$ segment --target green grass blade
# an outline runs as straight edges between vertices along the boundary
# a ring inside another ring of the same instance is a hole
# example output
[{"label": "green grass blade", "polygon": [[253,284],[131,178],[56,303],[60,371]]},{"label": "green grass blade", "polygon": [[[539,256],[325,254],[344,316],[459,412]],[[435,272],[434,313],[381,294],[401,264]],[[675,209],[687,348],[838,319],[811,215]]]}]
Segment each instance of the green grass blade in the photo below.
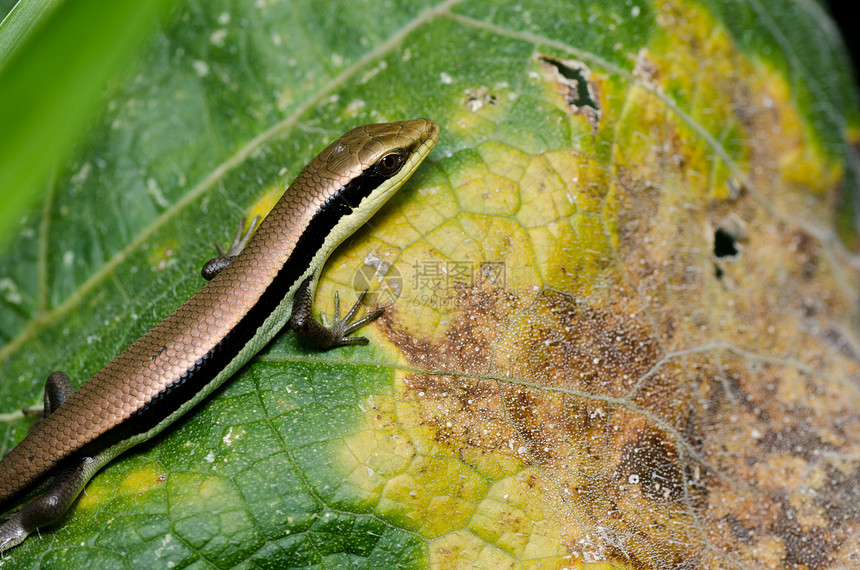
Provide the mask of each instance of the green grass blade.
[{"label": "green grass blade", "polygon": [[26,207],[37,199],[46,178],[91,118],[108,79],[129,56],[137,50],[163,10],[173,0],[145,0],[133,2],[117,2],[113,0],[79,0],[59,3],[55,0],[19,2],[0,27],[0,169],[0,242],[4,241]]}]

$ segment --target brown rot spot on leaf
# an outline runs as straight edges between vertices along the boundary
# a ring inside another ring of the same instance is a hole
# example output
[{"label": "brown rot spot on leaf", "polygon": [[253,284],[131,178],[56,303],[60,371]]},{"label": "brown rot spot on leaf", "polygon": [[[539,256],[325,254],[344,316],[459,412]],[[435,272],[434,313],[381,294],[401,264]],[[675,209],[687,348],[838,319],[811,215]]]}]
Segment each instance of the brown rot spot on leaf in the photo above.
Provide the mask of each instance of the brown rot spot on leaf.
[{"label": "brown rot spot on leaf", "polygon": [[[674,433],[664,423],[637,413],[624,399],[658,361],[659,348],[646,322],[631,318],[636,303],[618,286],[612,303],[597,308],[558,291],[546,290],[528,300],[497,290],[475,294],[476,304],[453,320],[444,338],[437,342],[404,335],[392,327],[388,333],[412,364],[444,374],[412,373],[403,380],[402,399],[416,404],[419,417],[414,421],[431,434],[435,444],[447,449],[472,469],[486,471],[488,457],[501,455],[533,467],[541,474],[535,486],[560,510],[564,524],[581,525],[610,535],[627,533],[626,526],[632,524],[640,530],[635,554],[628,545],[625,555],[646,565],[654,564],[653,546],[663,535],[693,532],[687,502],[700,503],[704,494],[702,466],[691,467],[686,474],[678,439],[689,449],[696,428]],[[563,540],[571,552],[580,548],[572,536]],[[690,552],[671,553],[670,560],[683,560]],[[387,314],[385,323],[391,327],[397,318]]]},{"label": "brown rot spot on leaf", "polygon": [[621,484],[638,485],[643,495],[651,501],[680,501],[684,496],[684,483],[678,454],[671,439],[656,433],[644,433],[639,437],[625,442],[621,449],[621,457],[616,471],[618,480]]},{"label": "brown rot spot on leaf", "polygon": [[804,516],[782,498],[779,514],[769,530],[776,536],[781,538],[785,551],[783,560],[787,567],[798,567],[815,568],[824,566],[830,559],[835,547],[826,530],[817,528],[810,529],[804,527],[800,520]]},{"label": "brown rot spot on leaf", "polygon": [[821,454],[836,451],[835,446],[819,437],[818,433],[804,421],[804,416],[808,421],[812,415],[810,410],[797,409],[795,415],[800,421],[796,424],[780,430],[774,429],[768,430],[760,439],[758,444],[764,453],[773,453],[777,452],[800,457],[809,462]]},{"label": "brown rot spot on leaf", "polygon": [[[457,91],[455,130],[481,141],[437,160],[435,173],[390,223],[409,230],[398,244],[384,231],[394,259],[415,271],[379,324],[403,366],[373,423],[379,443],[364,462],[380,472],[377,457],[390,456],[391,479],[377,484],[381,514],[429,537],[430,558],[441,565],[464,558],[486,567],[519,566],[535,560],[549,567],[578,567],[594,561],[632,568],[836,568],[857,566],[860,527],[860,270],[857,253],[838,241],[831,222],[841,203],[837,188],[852,176],[842,157],[826,153],[798,109],[791,81],[765,63],[740,52],[720,23],[698,4],[662,1],[650,44],[630,54],[630,76],[554,47],[531,57],[522,89],[493,83],[491,90]],[[507,121],[536,100],[552,117],[530,134]],[[492,267],[498,280],[471,279]]]}]

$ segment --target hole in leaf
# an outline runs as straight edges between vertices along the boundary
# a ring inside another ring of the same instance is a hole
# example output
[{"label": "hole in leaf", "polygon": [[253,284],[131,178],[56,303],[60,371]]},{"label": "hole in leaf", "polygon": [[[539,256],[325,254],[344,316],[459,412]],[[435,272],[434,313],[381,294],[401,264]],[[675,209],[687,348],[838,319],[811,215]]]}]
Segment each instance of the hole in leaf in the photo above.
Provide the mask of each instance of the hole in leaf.
[{"label": "hole in leaf", "polygon": [[717,258],[731,257],[736,256],[739,252],[735,239],[727,230],[720,228],[716,230],[714,237],[714,253]]},{"label": "hole in leaf", "polygon": [[598,111],[598,105],[594,100],[586,75],[588,69],[578,64],[572,64],[568,62],[564,62],[546,57],[541,57],[541,60],[555,68],[561,76],[567,80],[566,84],[570,87],[566,97],[565,97],[569,104],[578,107],[587,106]]},{"label": "hole in leaf", "polygon": [[601,114],[597,84],[591,80],[591,70],[584,64],[574,60],[561,60],[542,55],[537,58],[551,76],[564,100],[576,114],[580,114],[586,117],[593,130],[597,129]]}]

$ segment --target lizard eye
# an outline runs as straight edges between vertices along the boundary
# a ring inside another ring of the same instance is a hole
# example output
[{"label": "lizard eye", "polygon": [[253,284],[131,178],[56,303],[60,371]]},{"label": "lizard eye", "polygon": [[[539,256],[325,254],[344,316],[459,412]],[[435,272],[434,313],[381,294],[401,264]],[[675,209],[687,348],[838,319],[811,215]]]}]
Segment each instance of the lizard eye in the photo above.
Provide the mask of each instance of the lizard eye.
[{"label": "lizard eye", "polygon": [[381,174],[391,175],[396,172],[400,167],[403,161],[402,156],[396,153],[392,153],[384,156],[377,162],[377,166]]}]

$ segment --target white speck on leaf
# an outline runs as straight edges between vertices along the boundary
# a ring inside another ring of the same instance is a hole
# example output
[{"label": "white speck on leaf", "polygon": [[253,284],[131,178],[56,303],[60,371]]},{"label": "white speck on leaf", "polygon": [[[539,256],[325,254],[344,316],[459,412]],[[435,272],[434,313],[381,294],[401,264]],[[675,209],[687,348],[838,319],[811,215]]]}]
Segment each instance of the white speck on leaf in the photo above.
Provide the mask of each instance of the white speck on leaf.
[{"label": "white speck on leaf", "polygon": [[162,537],[160,543],[160,547],[154,551],[155,557],[159,558],[166,547],[167,549],[172,540],[172,534],[167,534]]},{"label": "white speck on leaf", "polygon": [[234,435],[233,430],[232,425],[222,439],[223,443],[227,446],[231,446],[233,442],[240,438],[242,434],[238,433]]},{"label": "white speck on leaf", "polygon": [[72,182],[75,184],[80,184],[84,182],[88,177],[92,169],[92,163],[88,162],[85,162],[78,171],[72,177]]},{"label": "white speck on leaf", "polygon": [[153,198],[157,205],[163,208],[167,208],[170,207],[170,203],[166,198],[154,178],[147,178],[147,193]]},{"label": "white speck on leaf", "polygon": [[228,31],[222,28],[214,31],[210,36],[210,42],[214,45],[218,47],[223,47],[225,42]]},{"label": "white speck on leaf", "polygon": [[195,60],[192,64],[196,73],[200,77],[204,77],[208,75],[210,70],[209,65],[205,61],[199,60]]},{"label": "white speck on leaf", "polygon": [[365,100],[357,99],[350,102],[347,107],[347,112],[353,113],[366,106]]},{"label": "white speck on leaf", "polygon": [[363,261],[365,265],[374,268],[378,277],[383,277],[390,271],[391,267],[390,263],[382,259],[374,252],[370,252],[365,257]]},{"label": "white speck on leaf", "polygon": [[362,84],[366,83],[375,77],[379,73],[384,70],[388,68],[388,63],[384,60],[369,70],[362,76],[360,81]]},{"label": "white speck on leaf", "polygon": [[0,279],[0,292],[9,303],[14,304],[18,304],[22,302],[23,298],[14,281],[8,278]]}]

